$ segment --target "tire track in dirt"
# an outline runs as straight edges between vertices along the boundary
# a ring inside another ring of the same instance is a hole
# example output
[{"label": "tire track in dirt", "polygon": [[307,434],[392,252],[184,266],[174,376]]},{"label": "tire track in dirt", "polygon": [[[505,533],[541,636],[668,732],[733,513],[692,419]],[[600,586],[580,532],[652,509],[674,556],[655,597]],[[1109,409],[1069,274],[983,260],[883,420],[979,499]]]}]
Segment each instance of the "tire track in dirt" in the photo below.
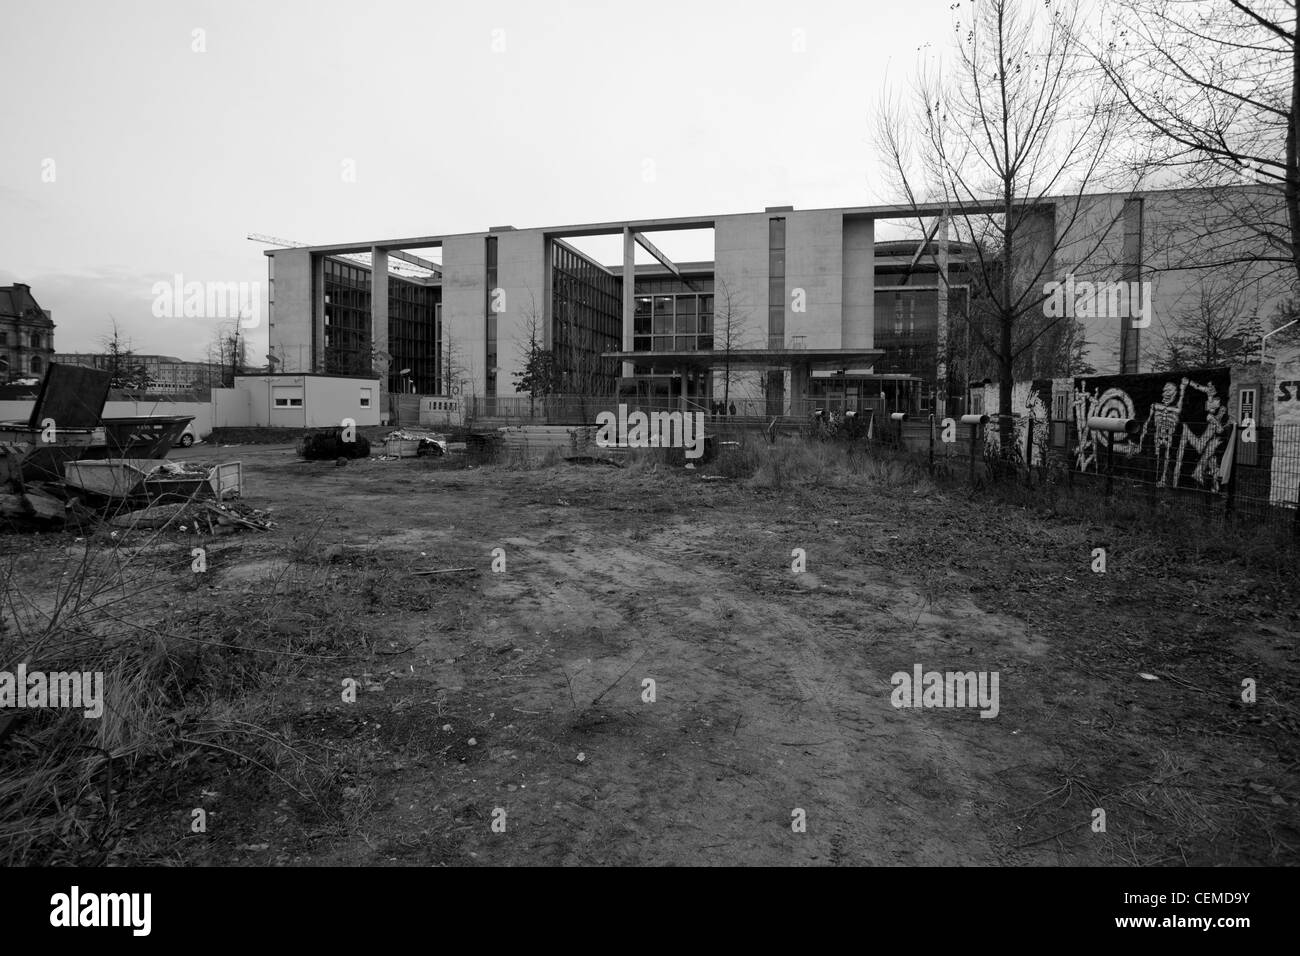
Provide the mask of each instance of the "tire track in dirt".
[{"label": "tire track in dirt", "polygon": [[[732,860],[738,847],[748,862],[839,860],[857,863],[970,863],[991,861],[992,853],[972,824],[974,803],[995,783],[948,728],[936,731],[934,715],[895,711],[889,704],[888,671],[873,665],[869,648],[843,624],[844,612],[859,615],[863,632],[889,616],[844,597],[825,599],[788,587],[758,596],[740,574],[713,567],[724,556],[691,540],[692,531],[679,522],[639,543],[623,542],[569,516],[562,541],[572,546],[560,553],[523,538],[513,542],[529,561],[520,581],[502,582],[491,596],[517,599],[534,614],[542,586],[532,578],[554,579],[566,606],[557,621],[589,618],[603,628],[623,628],[663,674],[661,704],[637,712],[682,718],[679,708],[711,704],[718,718],[691,739],[694,751],[675,746],[664,752],[670,768],[655,776],[627,766],[642,795],[626,794],[617,803],[628,818],[654,833],[680,816],[684,796],[703,796],[681,849],[704,851],[727,845]],[[788,815],[797,806],[809,812],[809,832],[793,840]],[[601,674],[612,678],[627,665],[628,654],[606,656]],[[755,820],[766,820],[762,840],[754,840]]]}]

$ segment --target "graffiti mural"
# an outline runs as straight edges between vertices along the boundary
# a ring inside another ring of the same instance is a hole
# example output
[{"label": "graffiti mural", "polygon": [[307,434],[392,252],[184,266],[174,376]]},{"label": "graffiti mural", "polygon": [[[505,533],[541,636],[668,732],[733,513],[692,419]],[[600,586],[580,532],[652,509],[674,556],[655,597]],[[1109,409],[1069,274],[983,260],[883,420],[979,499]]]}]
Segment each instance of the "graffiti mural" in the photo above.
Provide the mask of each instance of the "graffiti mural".
[{"label": "graffiti mural", "polygon": [[[1226,401],[1231,383],[1228,368],[1180,372],[1102,376],[1075,379],[1073,407],[1078,440],[1074,453],[1076,469],[1083,471],[1103,469],[1113,441],[1117,473],[1126,473],[1168,488],[1196,488],[1221,492],[1221,468],[1231,431]],[[1090,417],[1135,418],[1142,426],[1134,436],[1091,430],[1085,424]]]},{"label": "graffiti mural", "polygon": [[[1027,382],[1017,382],[1013,384],[1011,400],[1011,413],[1016,416],[1014,424],[1014,437],[1017,459],[1024,461],[1028,450],[1028,457],[1033,465],[1038,466],[1045,462],[1048,448],[1050,407],[1053,384],[1049,378]],[[995,421],[985,431],[985,453],[991,457],[998,457],[1000,448],[1000,433]],[[985,411],[991,416],[996,415],[1000,410],[997,386],[986,388]],[[1033,447],[1027,450],[1029,431],[1028,424],[1033,421]]]}]

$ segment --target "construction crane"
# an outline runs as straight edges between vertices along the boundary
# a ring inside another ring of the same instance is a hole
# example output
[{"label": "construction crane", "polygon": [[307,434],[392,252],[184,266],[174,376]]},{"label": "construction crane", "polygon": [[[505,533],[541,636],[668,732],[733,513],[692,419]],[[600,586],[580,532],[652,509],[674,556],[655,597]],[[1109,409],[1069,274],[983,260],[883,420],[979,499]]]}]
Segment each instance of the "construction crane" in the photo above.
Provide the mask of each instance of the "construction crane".
[{"label": "construction crane", "polygon": [[[438,264],[399,250],[389,251],[389,271],[399,275],[405,275],[416,278],[441,277],[442,271]],[[313,244],[304,243],[259,233],[247,235],[248,240],[268,245],[286,248],[306,248]],[[373,268],[372,256],[368,253],[337,253],[332,256],[342,258]]]}]

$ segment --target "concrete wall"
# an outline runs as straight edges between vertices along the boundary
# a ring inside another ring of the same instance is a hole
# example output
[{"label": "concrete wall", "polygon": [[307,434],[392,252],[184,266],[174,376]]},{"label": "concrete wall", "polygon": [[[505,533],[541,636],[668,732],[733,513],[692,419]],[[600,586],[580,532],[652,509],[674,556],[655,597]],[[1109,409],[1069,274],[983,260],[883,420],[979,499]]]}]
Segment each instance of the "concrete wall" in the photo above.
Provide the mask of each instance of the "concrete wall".
[{"label": "concrete wall", "polygon": [[[735,320],[734,344],[736,348],[763,348],[767,345],[769,214],[746,214],[719,218],[715,226],[714,351],[723,350],[726,292],[730,292]],[[756,372],[733,373],[730,399],[762,397],[761,374]],[[724,393],[723,375],[714,371],[713,395],[720,400]]]},{"label": "concrete wall", "polygon": [[[789,347],[793,336],[803,335],[806,348],[840,348],[842,339],[844,275],[843,216],[839,211],[773,213],[762,218],[786,217],[785,347]],[[803,290],[806,312],[793,312],[794,297],[799,290]]]},{"label": "concrete wall", "polygon": [[[1194,267],[1202,263],[1233,258],[1253,241],[1256,254],[1259,250],[1258,241],[1230,221],[1250,192],[1238,190],[1209,194],[1203,191],[1164,191],[1145,194],[1143,215],[1142,278],[1151,284],[1154,324],[1140,333],[1140,371],[1149,372],[1153,358],[1163,349],[1163,328],[1180,314],[1199,310],[1202,290],[1210,283],[1250,285],[1275,269],[1269,262],[1207,270]],[[1061,246],[1050,278],[1062,281],[1067,273],[1092,281],[1120,281],[1128,274],[1124,241],[1124,195],[1086,197],[1072,225],[1073,204],[1063,202],[1056,211],[1056,228]],[[1102,373],[1119,371],[1119,319],[1108,315],[1083,318],[1090,347],[1086,358]],[[1280,297],[1267,284],[1246,296],[1224,303],[1240,316],[1257,310],[1265,326]],[[1258,222],[1276,219],[1277,215],[1261,207]],[[1206,237],[1217,221],[1220,227],[1216,234]]]},{"label": "concrete wall", "polygon": [[843,272],[841,339],[840,347],[859,349],[874,348],[874,222],[870,220],[847,219],[842,221],[843,233]]},{"label": "concrete wall", "polygon": [[485,278],[486,256],[484,234],[445,240],[443,247],[443,303],[442,308],[444,336],[450,336],[460,378],[469,379],[468,394],[484,395],[485,318]]},{"label": "concrete wall", "polygon": [[515,388],[513,375],[523,364],[522,353],[528,341],[528,312],[536,310],[539,326],[538,332],[543,341],[549,324],[550,305],[546,290],[548,286],[544,256],[545,236],[539,229],[497,233],[498,241],[498,282],[505,294],[505,310],[497,318],[497,351],[496,394],[501,397],[520,394]]},{"label": "concrete wall", "polygon": [[211,391],[212,399],[212,418],[214,427],[247,427],[252,419],[252,400],[250,392],[246,389],[227,388],[215,389]]},{"label": "concrete wall", "polygon": [[[268,346],[284,362],[283,371],[301,372],[312,371],[317,367],[314,363],[323,361],[323,355],[312,356],[312,321],[313,311],[312,272],[313,262],[306,250],[289,249],[274,252],[274,300],[271,320],[268,325]],[[323,342],[323,310],[315,314],[315,321],[320,328],[319,342]]]}]

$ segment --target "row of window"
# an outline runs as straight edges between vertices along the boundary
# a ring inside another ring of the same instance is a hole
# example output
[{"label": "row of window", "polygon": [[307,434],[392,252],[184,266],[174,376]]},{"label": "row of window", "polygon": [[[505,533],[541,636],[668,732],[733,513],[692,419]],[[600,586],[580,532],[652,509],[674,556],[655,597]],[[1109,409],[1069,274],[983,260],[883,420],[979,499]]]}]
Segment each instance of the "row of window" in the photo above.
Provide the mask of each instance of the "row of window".
[{"label": "row of window", "polygon": [[[278,386],[272,385],[272,403],[275,408],[302,408],[304,404],[304,390],[302,386]],[[372,397],[373,388],[362,386],[359,390],[359,408],[370,408],[372,403]]]},{"label": "row of window", "polygon": [[[13,348],[22,348],[24,341],[23,333],[10,329],[5,336],[5,346]],[[40,332],[31,332],[26,335],[26,342],[32,349],[41,349],[46,347],[44,335]]]},{"label": "row of window", "polygon": [[[20,359],[12,365],[8,359],[0,356],[0,375],[7,376],[11,371],[24,372],[23,363]],[[27,371],[34,375],[41,375],[44,370],[44,363],[41,357],[33,355],[27,359]]]}]

